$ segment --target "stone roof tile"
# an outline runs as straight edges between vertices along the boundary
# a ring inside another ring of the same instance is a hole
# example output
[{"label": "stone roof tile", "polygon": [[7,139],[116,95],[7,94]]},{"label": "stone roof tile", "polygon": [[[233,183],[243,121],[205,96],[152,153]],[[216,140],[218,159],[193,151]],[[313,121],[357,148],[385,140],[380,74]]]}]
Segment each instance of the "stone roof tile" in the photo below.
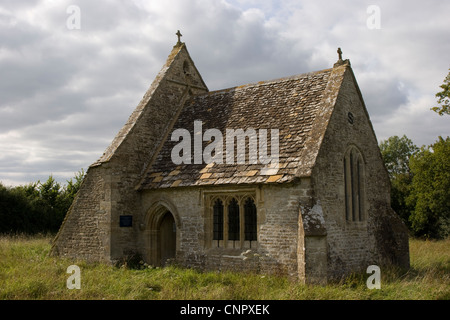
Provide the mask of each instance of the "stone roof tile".
[{"label": "stone roof tile", "polygon": [[[267,129],[270,136],[270,129],[279,129],[279,167],[268,171],[264,171],[265,165],[261,163],[248,163],[248,141],[246,147],[246,164],[225,164],[225,153],[223,164],[212,163],[208,164],[174,164],[171,158],[172,148],[180,142],[171,140],[170,135],[163,145],[158,155],[141,180],[140,189],[152,189],[157,188],[206,185],[262,183],[282,183],[292,181],[295,177],[296,169],[304,163],[301,157],[301,152],[312,128],[320,106],[332,69],[328,69],[311,73],[275,80],[265,81],[217,91],[210,92],[192,97],[186,101],[184,107],[174,125],[173,130],[181,128],[186,129],[190,132],[193,152],[194,128],[194,120],[202,121],[202,129],[203,133],[208,129],[218,129],[223,135],[223,144],[226,149],[226,129],[241,129],[246,130],[252,127],[257,132],[261,129]],[[271,148],[270,137],[268,139],[267,148],[269,155]],[[203,150],[212,141],[207,141],[202,144]]]}]

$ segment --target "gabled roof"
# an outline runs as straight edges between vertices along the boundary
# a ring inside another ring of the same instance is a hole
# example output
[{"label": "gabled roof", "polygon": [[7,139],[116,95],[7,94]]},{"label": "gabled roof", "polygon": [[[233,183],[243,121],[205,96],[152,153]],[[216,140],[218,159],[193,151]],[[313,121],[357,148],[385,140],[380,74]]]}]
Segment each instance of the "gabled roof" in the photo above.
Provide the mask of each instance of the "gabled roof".
[{"label": "gabled roof", "polygon": [[184,52],[187,59],[189,60],[191,67],[196,75],[196,77],[190,80],[194,83],[189,84],[202,92],[206,92],[209,90],[200,75],[188,53],[185,44],[180,42],[175,45],[162,68],[159,72],[146,92],[138,105],[134,110],[123,127],[122,127],[113,140],[99,159],[91,165],[91,167],[101,165],[102,163],[109,162],[116,153],[119,148],[136,125],[139,122],[158,88],[162,82],[167,81],[168,74],[173,77],[172,82],[178,83],[176,77],[175,78],[172,71],[172,75],[170,71],[178,57]]},{"label": "gabled roof", "polygon": [[[269,176],[262,169],[267,166],[261,163],[249,164],[247,149],[246,164],[221,164],[174,164],[171,158],[172,149],[180,142],[171,140],[170,134],[152,164],[145,171],[138,189],[147,189],[190,186],[210,185],[284,183],[291,182],[297,177],[310,175],[338,93],[347,64],[333,68],[270,81],[265,81],[194,96],[186,101],[172,130],[180,128],[186,129],[190,132],[193,145],[194,135],[194,120],[202,121],[203,134],[207,129],[218,129],[223,134],[225,147],[225,129],[247,129],[252,128],[257,131],[261,129],[279,129],[279,164],[278,171],[272,171]],[[268,153],[270,154],[270,139],[268,139]],[[210,141],[203,143],[203,150]]]}]

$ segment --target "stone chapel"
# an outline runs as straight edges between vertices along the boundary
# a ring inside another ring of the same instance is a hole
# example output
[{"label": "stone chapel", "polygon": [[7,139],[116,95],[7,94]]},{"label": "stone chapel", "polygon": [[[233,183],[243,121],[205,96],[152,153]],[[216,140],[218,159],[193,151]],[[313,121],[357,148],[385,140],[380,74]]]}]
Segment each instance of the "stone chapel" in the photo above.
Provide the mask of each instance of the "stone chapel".
[{"label": "stone chapel", "polygon": [[[338,50],[339,58],[332,68],[215,91],[209,91],[178,33],[178,40],[161,70],[125,124],[99,159],[90,166],[78,193],[52,245],[51,254],[60,256],[111,263],[138,253],[146,263],[157,266],[173,263],[202,270],[231,270],[283,274],[307,283],[323,283],[356,271],[365,271],[368,266],[392,264],[407,268],[409,264],[408,232],[405,226],[390,206],[390,183],[368,113],[349,61],[342,59],[342,51]],[[258,154],[278,152],[276,162],[258,161]],[[174,132],[189,134],[180,148],[181,138]],[[250,150],[252,146],[257,148],[256,158]],[[244,134],[232,136],[230,132]]]}]

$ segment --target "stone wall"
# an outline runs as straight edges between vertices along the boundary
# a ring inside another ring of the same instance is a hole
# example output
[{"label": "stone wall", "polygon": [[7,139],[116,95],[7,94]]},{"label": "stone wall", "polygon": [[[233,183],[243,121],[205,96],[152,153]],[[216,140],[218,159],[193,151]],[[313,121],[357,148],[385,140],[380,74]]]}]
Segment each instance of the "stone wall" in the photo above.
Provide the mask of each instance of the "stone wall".
[{"label": "stone wall", "polygon": [[138,227],[135,223],[131,228],[120,228],[119,221],[121,215],[133,215],[140,210],[140,193],[136,191],[142,175],[157,154],[162,143],[169,133],[186,99],[192,94],[208,92],[184,44],[180,44],[174,47],[165,64],[141,101],[100,159],[89,168],[85,183],[81,186],[78,198],[70,209],[60,231],[54,241],[52,253],[81,257],[93,260],[103,260],[112,261],[136,250],[136,244]]},{"label": "stone wall", "polygon": [[99,261],[109,261],[110,255],[110,209],[111,204],[110,193],[110,184],[106,177],[108,178],[107,169],[100,167],[92,167],[88,169],[87,174],[77,195],[65,218],[63,225],[59,231],[53,243],[51,253],[55,255],[66,257]]},{"label": "stone wall", "polygon": [[[315,191],[315,201],[320,201],[325,221],[327,244],[328,278],[339,277],[352,271],[365,270],[369,265],[374,264],[380,265],[393,260],[403,261],[402,266],[409,264],[408,251],[408,239],[407,230],[395,213],[390,208],[390,182],[382,160],[377,141],[364,104],[350,67],[342,66],[339,68],[346,68],[342,85],[323,140],[312,178]],[[363,221],[347,221],[345,208],[344,153],[352,146],[357,148],[361,152],[364,162],[364,201],[365,215]],[[390,258],[386,256],[386,252],[392,253]],[[379,225],[384,225],[384,232]],[[390,229],[386,230],[388,224]]]},{"label": "stone wall", "polygon": [[309,178],[302,178],[298,184],[280,186],[273,186],[269,185],[263,187],[264,195],[265,219],[264,223],[260,227],[260,249],[263,255],[267,254],[274,259],[269,259],[263,270],[268,272],[275,273],[286,274],[293,278],[298,278],[298,266],[303,262],[298,260],[298,239],[303,236],[303,231],[299,229],[299,219],[300,207],[311,202],[312,191]]},{"label": "stone wall", "polygon": [[[295,184],[252,186],[202,187],[173,188],[142,191],[142,210],[137,218],[141,226],[138,243],[139,253],[151,264],[159,264],[153,259],[157,256],[158,247],[151,244],[152,235],[157,232],[157,216],[161,216],[161,208],[165,208],[173,214],[177,225],[177,262],[185,266],[209,270],[249,270],[257,272],[288,275],[296,279],[298,278],[298,258],[297,251],[298,247],[297,238],[299,233],[298,224],[300,204],[310,202],[311,198],[310,179],[306,178]],[[211,245],[212,228],[208,220],[212,220],[211,213],[208,209],[207,198],[211,195],[239,195],[252,194],[256,199],[258,222],[258,242],[251,247],[247,244],[236,248]],[[153,236],[153,241],[158,240]]]}]

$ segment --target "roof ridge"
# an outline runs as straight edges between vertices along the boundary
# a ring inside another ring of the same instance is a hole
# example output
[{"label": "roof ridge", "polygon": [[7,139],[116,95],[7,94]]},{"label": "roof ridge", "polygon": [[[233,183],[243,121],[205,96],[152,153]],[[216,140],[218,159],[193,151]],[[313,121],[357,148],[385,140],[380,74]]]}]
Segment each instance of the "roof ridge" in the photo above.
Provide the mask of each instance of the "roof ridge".
[{"label": "roof ridge", "polygon": [[286,81],[295,80],[302,78],[306,76],[326,72],[330,72],[334,69],[332,68],[325,69],[309,72],[298,74],[293,75],[285,77],[272,79],[249,83],[232,87],[209,91],[210,92],[195,95],[195,97],[205,96],[222,93],[223,92],[227,92],[239,90],[257,86],[266,85],[274,83],[278,83]]}]

